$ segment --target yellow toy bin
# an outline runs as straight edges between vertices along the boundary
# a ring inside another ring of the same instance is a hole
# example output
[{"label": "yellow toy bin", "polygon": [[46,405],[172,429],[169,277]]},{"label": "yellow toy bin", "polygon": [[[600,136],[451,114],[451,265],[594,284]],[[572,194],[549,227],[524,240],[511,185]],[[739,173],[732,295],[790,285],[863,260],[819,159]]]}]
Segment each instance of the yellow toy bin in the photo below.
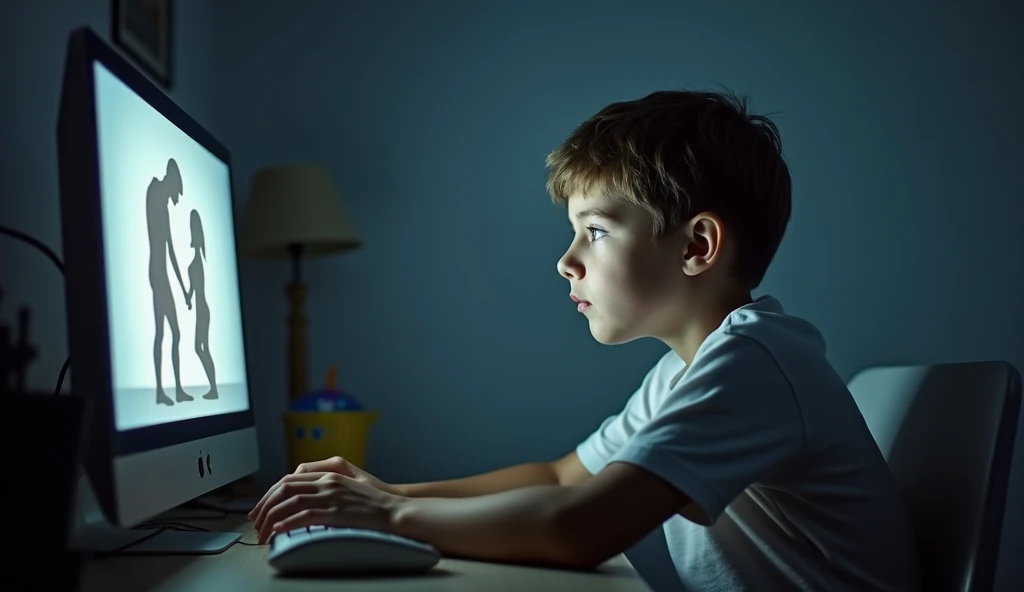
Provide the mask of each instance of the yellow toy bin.
[{"label": "yellow toy bin", "polygon": [[310,411],[301,412],[288,411],[281,414],[285,424],[289,469],[293,470],[301,463],[321,460],[335,456],[341,456],[358,467],[366,469],[366,453],[369,428],[379,419],[379,413],[371,411],[334,411],[330,412]]}]

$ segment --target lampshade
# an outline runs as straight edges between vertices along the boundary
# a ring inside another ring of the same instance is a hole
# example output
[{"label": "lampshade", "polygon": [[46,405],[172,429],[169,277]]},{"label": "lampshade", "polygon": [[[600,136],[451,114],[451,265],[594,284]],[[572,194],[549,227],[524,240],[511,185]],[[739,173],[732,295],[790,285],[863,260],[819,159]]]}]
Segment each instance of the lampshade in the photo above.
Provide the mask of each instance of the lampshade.
[{"label": "lampshade", "polygon": [[240,227],[240,249],[244,256],[255,259],[290,258],[292,246],[301,246],[303,255],[317,255],[357,248],[362,242],[353,230],[328,172],[322,167],[314,165],[283,165],[260,169],[254,174],[250,196]]}]

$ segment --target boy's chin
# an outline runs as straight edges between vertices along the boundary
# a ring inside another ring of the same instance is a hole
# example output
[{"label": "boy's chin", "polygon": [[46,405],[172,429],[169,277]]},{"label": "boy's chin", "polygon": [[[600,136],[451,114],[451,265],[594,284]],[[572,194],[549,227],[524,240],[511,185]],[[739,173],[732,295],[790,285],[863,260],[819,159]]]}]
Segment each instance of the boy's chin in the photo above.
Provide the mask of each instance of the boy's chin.
[{"label": "boy's chin", "polygon": [[591,321],[590,326],[591,334],[596,341],[604,345],[616,345],[628,343],[639,337],[620,327],[609,327],[598,322]]}]

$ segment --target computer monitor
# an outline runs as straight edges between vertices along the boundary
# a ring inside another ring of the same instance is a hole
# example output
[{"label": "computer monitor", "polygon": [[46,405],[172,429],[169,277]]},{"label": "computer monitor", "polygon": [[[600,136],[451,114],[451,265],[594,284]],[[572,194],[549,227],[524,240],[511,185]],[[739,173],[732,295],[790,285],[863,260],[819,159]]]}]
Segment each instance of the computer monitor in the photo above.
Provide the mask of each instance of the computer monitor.
[{"label": "computer monitor", "polygon": [[88,500],[79,500],[80,522],[72,540],[75,546],[103,550],[120,546],[141,552],[217,552],[239,538],[237,533],[164,532],[132,547],[129,543],[150,534],[130,527],[258,470],[258,451],[247,376],[237,262],[230,158],[226,148],[90,29],[73,30],[68,42],[57,129],[63,247],[66,270],[66,308],[73,394],[86,398],[90,409],[87,441],[80,459],[102,516],[90,515]]}]

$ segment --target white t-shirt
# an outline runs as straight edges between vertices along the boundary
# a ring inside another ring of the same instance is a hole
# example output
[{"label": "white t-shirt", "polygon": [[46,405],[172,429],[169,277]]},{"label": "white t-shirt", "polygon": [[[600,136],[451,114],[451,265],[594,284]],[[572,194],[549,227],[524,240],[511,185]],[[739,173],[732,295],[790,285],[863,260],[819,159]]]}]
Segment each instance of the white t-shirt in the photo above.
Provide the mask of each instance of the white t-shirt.
[{"label": "white t-shirt", "polygon": [[621,412],[609,418],[576,449],[581,462],[593,474],[611,462],[628,462],[654,473],[686,494],[710,518],[710,527],[676,514],[663,524],[669,551],[685,590],[723,590],[904,591],[917,589],[918,566],[912,532],[893,478],[848,389],[827,360],[823,337],[809,322],[785,314],[778,300],[765,296],[732,312],[699,348],[689,369],[672,350],[657,362]]}]

